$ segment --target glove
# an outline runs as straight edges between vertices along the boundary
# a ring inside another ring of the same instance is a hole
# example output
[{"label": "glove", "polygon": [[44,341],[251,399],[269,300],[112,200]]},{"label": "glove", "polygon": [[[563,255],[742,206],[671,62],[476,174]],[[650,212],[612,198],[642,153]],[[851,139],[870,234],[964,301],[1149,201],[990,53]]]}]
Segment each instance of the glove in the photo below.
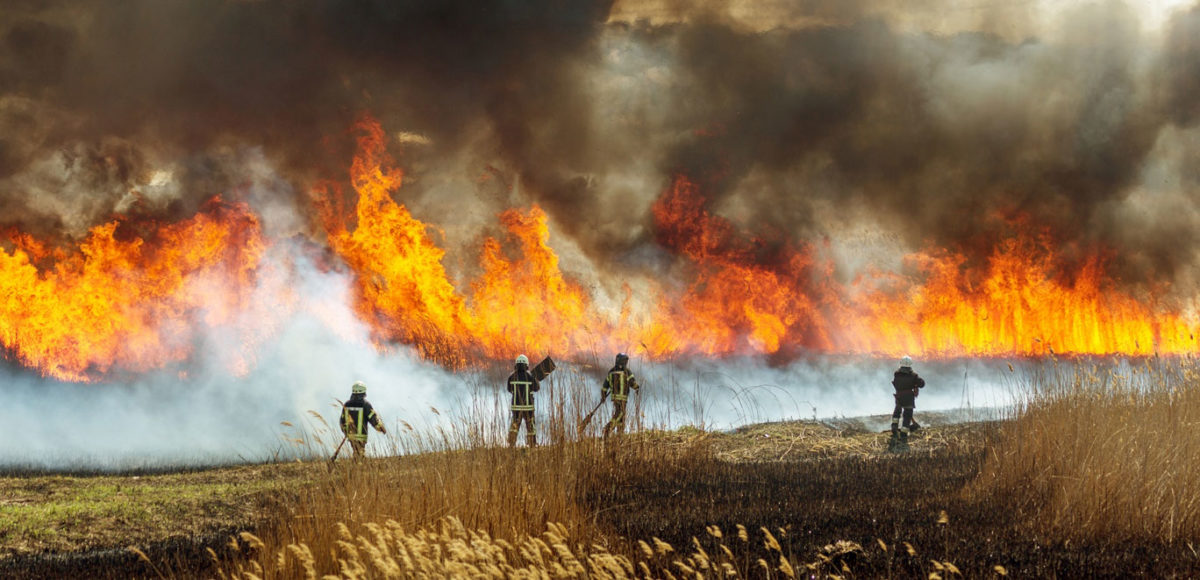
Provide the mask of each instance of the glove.
[{"label": "glove", "polygon": [[382,434],[387,434],[387,432],[386,427],[385,427],[381,425],[379,429]]}]

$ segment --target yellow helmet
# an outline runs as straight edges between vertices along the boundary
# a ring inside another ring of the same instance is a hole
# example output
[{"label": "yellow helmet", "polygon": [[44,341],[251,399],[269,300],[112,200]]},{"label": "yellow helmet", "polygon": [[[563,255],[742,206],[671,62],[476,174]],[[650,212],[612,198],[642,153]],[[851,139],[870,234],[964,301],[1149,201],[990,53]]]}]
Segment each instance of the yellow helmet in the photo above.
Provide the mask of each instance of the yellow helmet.
[{"label": "yellow helmet", "polygon": [[352,394],[366,394],[366,386],[364,382],[360,381],[356,381],[352,386]]}]

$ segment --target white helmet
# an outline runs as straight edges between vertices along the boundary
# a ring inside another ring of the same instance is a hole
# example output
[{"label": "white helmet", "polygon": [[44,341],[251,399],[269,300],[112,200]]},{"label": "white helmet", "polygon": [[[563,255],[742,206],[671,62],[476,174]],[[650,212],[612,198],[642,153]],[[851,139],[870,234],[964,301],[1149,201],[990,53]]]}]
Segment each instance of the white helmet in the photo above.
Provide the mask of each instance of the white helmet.
[{"label": "white helmet", "polygon": [[528,358],[524,354],[520,354],[516,359],[515,363],[519,365],[522,364],[528,366],[529,362]]},{"label": "white helmet", "polygon": [[907,356],[902,357],[900,361],[900,367],[911,367],[913,363],[912,357],[905,355]]},{"label": "white helmet", "polygon": [[356,381],[352,386],[352,394],[366,394],[366,386],[364,382],[360,381]]}]

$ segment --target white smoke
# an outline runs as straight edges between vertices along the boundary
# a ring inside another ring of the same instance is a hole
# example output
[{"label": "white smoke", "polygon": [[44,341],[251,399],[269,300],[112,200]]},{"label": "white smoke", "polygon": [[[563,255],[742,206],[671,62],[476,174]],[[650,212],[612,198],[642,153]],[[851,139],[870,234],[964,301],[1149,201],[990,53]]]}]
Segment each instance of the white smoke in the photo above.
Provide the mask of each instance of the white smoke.
[{"label": "white smoke", "polygon": [[[220,339],[208,338],[203,360],[185,378],[164,372],[117,384],[66,385],[14,370],[2,370],[0,396],[0,468],[58,470],[148,470],[285,459],[299,455],[329,453],[330,432],[325,433],[319,446],[295,446],[290,438],[335,424],[339,399],[344,401],[354,380],[368,384],[368,397],[394,437],[402,420],[425,432],[469,417],[486,422],[471,410],[496,408],[493,426],[506,422],[505,406],[489,404],[502,395],[500,381],[483,373],[454,374],[418,358],[405,346],[382,352],[370,342],[367,328],[350,309],[350,280],[343,274],[321,271],[296,256],[294,286],[298,306],[270,341],[263,345],[249,374],[236,376],[227,370]],[[668,428],[692,424],[722,430],[754,422],[887,415],[892,407],[890,382],[895,360],[862,358],[821,358],[770,369],[758,358],[657,363],[636,359],[631,363],[643,387],[636,398],[646,426]],[[1013,403],[1014,387],[1005,376],[1003,363],[956,361],[916,365],[929,384],[918,401],[918,420],[922,411],[1001,407]],[[599,397],[598,366],[580,367],[562,360],[554,378],[568,384],[577,373],[589,386],[579,407],[588,409]],[[368,452],[382,455],[394,449],[385,437],[374,435]],[[547,404],[539,407],[539,423],[544,423]],[[547,383],[543,404],[557,384]],[[315,410],[328,426],[311,418]]]},{"label": "white smoke", "polygon": [[[751,358],[732,360],[697,360],[678,365],[649,364],[642,373],[647,419],[661,418],[667,426],[694,424],[717,430],[729,429],[752,423],[792,420],[813,420],[890,415],[893,409],[892,373],[897,369],[896,361],[889,358],[855,357],[818,357],[779,368],[765,367],[761,359]],[[1005,362],[962,359],[915,364],[915,370],[928,382],[917,400],[917,417],[923,411],[965,411],[964,418],[970,419],[972,409],[987,417],[993,410],[1012,406],[1020,391]]]},{"label": "white smoke", "polygon": [[361,379],[370,386],[368,397],[389,424],[405,419],[412,421],[433,406],[446,406],[461,383],[442,369],[413,357],[405,348],[383,354],[370,344],[365,326],[351,313],[347,279],[341,274],[320,272],[295,255],[297,308],[259,352],[251,370],[243,376],[234,375],[227,366],[230,336],[207,336],[197,346],[199,361],[183,375],[165,371],[122,382],[78,385],[60,383],[8,368],[0,372],[5,388],[0,389],[0,468],[95,470],[155,469],[289,458],[324,449],[294,446],[289,439],[319,425],[308,412],[315,411],[331,426],[336,425],[336,400],[348,398],[351,383]]}]

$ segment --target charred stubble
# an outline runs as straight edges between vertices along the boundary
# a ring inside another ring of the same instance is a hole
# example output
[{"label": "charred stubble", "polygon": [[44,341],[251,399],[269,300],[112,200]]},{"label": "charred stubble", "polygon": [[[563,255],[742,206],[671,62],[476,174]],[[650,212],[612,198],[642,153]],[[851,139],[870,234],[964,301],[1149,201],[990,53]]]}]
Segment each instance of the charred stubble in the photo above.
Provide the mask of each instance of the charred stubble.
[{"label": "charred stubble", "polygon": [[[998,564],[1012,577],[1077,577],[1186,576],[1195,572],[1195,560],[1184,547],[1130,543],[1107,545],[1052,542],[1032,531],[1036,523],[1019,521],[1008,497],[993,497],[982,501],[964,500],[963,488],[977,475],[983,455],[977,451],[875,457],[840,457],[788,462],[739,463],[714,460],[684,471],[647,477],[635,468],[584,494],[598,521],[628,542],[633,552],[637,540],[659,538],[682,552],[693,548],[693,537],[710,553],[717,553],[722,542],[750,565],[760,558],[776,563],[781,553],[767,548],[760,527],[770,530],[791,562],[817,562],[829,546],[843,539],[858,543],[864,550],[834,557],[836,572],[842,561],[859,577],[928,577],[932,560],[953,562],[968,577],[992,577]],[[723,531],[723,541],[704,531],[713,524]],[[736,538],[739,523],[748,529],[748,542]],[[937,523],[944,510],[948,524]],[[879,539],[889,547],[881,550]]]}]

